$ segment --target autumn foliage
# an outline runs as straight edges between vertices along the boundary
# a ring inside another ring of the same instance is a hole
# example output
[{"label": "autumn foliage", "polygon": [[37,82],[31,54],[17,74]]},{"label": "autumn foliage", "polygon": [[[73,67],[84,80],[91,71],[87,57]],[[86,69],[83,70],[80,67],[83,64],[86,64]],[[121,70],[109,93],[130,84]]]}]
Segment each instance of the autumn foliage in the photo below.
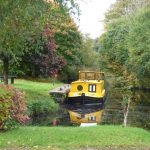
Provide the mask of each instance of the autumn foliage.
[{"label": "autumn foliage", "polygon": [[29,117],[28,116],[25,112],[26,112],[25,96],[25,94],[21,92],[17,89],[9,85],[9,86],[0,85],[0,128],[1,130],[6,129],[15,128],[18,123],[23,124],[27,123],[29,121]]},{"label": "autumn foliage", "polygon": [[47,77],[54,76],[58,74],[58,73],[67,63],[63,57],[56,54],[56,44],[54,38],[54,31],[48,27],[45,27],[44,31],[41,34],[40,40],[39,38],[35,38],[31,40],[33,41],[27,41],[26,43],[26,47],[27,45],[29,49],[30,47],[30,52],[25,53],[23,58],[21,60],[19,67],[15,68],[15,70],[19,70],[22,71],[25,76],[32,77],[40,77],[38,76]]}]

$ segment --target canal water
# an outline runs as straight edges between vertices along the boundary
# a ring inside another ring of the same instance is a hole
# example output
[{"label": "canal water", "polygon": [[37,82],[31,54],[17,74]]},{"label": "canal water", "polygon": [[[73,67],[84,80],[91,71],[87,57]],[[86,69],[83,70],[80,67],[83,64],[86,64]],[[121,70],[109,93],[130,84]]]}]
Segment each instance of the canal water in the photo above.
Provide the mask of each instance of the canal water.
[{"label": "canal water", "polygon": [[[136,96],[136,100],[132,102],[131,100],[128,118],[128,123],[127,121],[128,126],[131,126],[144,128],[150,130],[150,93],[149,91],[145,91],[137,90],[136,91],[132,91],[132,96]],[[122,102],[123,97],[118,90],[112,89],[110,89],[108,93],[107,101],[106,101],[102,118],[102,122],[99,124],[105,124],[122,125],[123,121],[123,117],[124,117],[123,113]],[[37,116],[32,119],[32,125],[48,125],[48,126],[52,125],[52,120],[54,119],[58,119],[59,121],[59,125],[69,126],[71,124],[70,122],[68,113],[64,105],[61,105],[58,111],[57,111],[52,114],[48,114]]]}]

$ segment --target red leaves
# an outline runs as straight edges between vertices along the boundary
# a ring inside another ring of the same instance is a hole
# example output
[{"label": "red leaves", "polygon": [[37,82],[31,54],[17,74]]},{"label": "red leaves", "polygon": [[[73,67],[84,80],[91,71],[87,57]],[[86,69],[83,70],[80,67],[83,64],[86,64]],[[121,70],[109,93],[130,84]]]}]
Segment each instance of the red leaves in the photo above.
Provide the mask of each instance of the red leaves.
[{"label": "red leaves", "polygon": [[48,27],[47,26],[42,34],[44,36],[48,38],[46,39],[50,39],[54,37],[54,33],[53,30]]},{"label": "red leaves", "polygon": [[[58,72],[67,64],[63,57],[60,57],[60,56],[56,54],[56,45],[54,37],[54,31],[51,29],[47,27],[46,27],[43,33],[42,32],[42,37],[40,43],[40,47],[41,45],[42,49],[31,49],[33,50],[29,53],[31,54],[27,53],[24,57],[23,56],[22,63],[25,64],[27,69],[28,69],[28,74],[26,75],[36,77],[41,76],[46,77],[53,76],[57,76]],[[31,65],[32,63],[32,67]]]},{"label": "red leaves", "polygon": [[8,86],[0,85],[0,87],[3,91],[3,94],[0,94],[0,110],[1,108],[0,115],[0,129],[4,129],[13,128],[13,126],[12,122],[14,122],[15,121],[23,124],[28,122],[29,121],[29,117],[26,115],[25,114],[26,109],[25,98],[25,94],[21,92],[17,89],[11,86]]}]

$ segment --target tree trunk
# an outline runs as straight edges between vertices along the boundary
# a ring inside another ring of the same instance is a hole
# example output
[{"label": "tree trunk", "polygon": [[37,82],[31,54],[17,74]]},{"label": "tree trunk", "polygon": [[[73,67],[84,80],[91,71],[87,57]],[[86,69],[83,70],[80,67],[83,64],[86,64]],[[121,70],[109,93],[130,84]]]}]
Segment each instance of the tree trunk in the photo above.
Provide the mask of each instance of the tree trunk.
[{"label": "tree trunk", "polygon": [[124,115],[124,118],[123,127],[126,127],[127,125],[127,119],[128,115],[127,111]]},{"label": "tree trunk", "polygon": [[3,66],[4,80],[4,84],[7,85],[8,85],[8,74],[9,70],[8,72],[9,63],[8,59],[4,59],[6,60],[3,60]]},{"label": "tree trunk", "polygon": [[130,106],[131,98],[129,96],[128,101],[128,102],[124,112],[124,116],[123,127],[126,127],[127,126],[127,122],[129,110]]}]

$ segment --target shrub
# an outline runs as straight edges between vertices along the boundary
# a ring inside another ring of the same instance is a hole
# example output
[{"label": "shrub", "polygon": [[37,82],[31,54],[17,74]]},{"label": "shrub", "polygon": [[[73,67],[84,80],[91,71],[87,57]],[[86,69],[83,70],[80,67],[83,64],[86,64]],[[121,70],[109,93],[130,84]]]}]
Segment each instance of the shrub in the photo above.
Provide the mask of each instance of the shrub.
[{"label": "shrub", "polygon": [[24,96],[25,98],[25,94],[21,92],[17,89],[11,86],[0,85],[0,129],[8,129],[16,127],[17,124],[23,124],[27,123],[29,119],[28,115],[25,114],[26,110],[26,106]]},{"label": "shrub", "polygon": [[35,125],[47,125],[50,121],[51,123],[51,118],[53,118],[53,116],[57,115],[58,110],[58,106],[54,101],[53,99],[44,99],[46,100],[41,101],[43,100],[39,101],[31,102],[28,104],[28,109],[30,116],[31,120],[31,124],[33,125],[37,124]]}]

